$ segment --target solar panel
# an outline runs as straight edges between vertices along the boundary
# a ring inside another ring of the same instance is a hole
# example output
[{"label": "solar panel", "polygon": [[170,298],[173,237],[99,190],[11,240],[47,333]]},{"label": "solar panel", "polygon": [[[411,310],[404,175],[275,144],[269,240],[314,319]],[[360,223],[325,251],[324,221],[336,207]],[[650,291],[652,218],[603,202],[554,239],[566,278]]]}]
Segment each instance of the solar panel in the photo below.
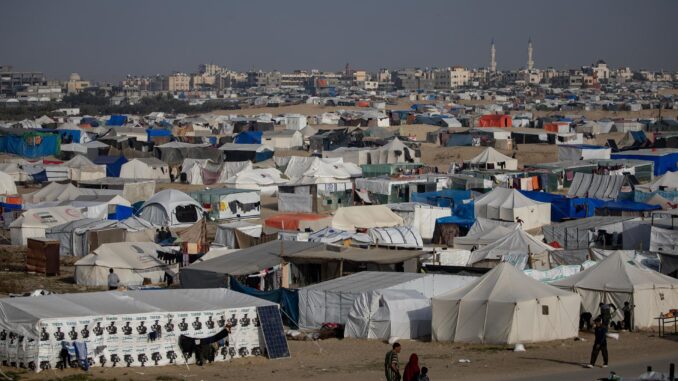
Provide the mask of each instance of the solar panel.
[{"label": "solar panel", "polygon": [[286,358],[290,357],[289,349],[285,334],[279,309],[277,305],[273,305],[271,306],[257,307],[257,312],[261,328],[263,332],[264,342],[266,349],[268,358],[271,359]]}]

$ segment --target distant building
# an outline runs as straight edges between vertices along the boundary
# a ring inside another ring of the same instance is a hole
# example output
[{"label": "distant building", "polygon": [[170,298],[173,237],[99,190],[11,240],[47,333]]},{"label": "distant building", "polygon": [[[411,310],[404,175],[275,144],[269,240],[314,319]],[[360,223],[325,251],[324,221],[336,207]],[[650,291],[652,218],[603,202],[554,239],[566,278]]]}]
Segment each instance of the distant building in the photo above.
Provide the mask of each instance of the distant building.
[{"label": "distant building", "polygon": [[173,73],[165,78],[164,83],[163,90],[165,90],[173,93],[176,92],[186,92],[190,90],[190,86],[191,78],[188,74],[182,73]]},{"label": "distant building", "polygon": [[26,86],[38,86],[47,84],[43,72],[20,72],[14,71],[12,66],[8,65],[0,65],[0,96],[10,97],[16,95],[17,91],[22,89]]},{"label": "distant building", "polygon": [[419,69],[405,69],[393,73],[393,81],[396,88],[407,90],[433,90],[435,87],[435,80],[432,72]]},{"label": "distant building", "polygon": [[461,66],[457,66],[440,70],[434,72],[435,80],[435,88],[442,90],[455,88],[469,85],[471,78],[471,72]]},{"label": "distant building", "polygon": [[592,65],[591,70],[593,76],[600,82],[607,82],[610,77],[610,71],[607,65],[604,60],[599,60],[596,64]]},{"label": "distant building", "polygon": [[281,73],[277,71],[270,72],[256,71],[251,71],[247,73],[247,87],[267,87],[276,88],[280,87],[281,83]]},{"label": "distant building", "polygon": [[69,94],[73,94],[78,93],[87,88],[91,86],[89,81],[82,80],[78,73],[70,73],[69,79],[66,83],[66,92]]}]

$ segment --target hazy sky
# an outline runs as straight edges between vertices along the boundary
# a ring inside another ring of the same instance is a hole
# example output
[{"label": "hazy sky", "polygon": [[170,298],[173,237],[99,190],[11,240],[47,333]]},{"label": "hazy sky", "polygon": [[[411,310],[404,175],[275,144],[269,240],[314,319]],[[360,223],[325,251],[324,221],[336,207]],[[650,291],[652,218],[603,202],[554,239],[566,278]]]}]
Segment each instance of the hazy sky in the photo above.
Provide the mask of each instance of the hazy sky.
[{"label": "hazy sky", "polygon": [[196,70],[199,63],[215,63],[237,70],[257,69],[290,71],[296,69],[341,70],[348,61],[353,68],[366,69],[463,65],[469,67],[488,66],[490,39],[495,38],[499,70],[525,66],[527,39],[533,37],[536,67],[578,67],[604,58],[612,67],[625,66],[651,69],[678,70],[678,32],[675,25],[678,8],[676,0],[398,0],[180,0],[116,0],[104,1],[82,0],[3,0],[0,27],[0,64],[12,64],[17,70],[36,70],[45,72],[49,78],[65,79],[70,72],[79,72],[84,79],[117,81],[127,74],[149,74]]}]

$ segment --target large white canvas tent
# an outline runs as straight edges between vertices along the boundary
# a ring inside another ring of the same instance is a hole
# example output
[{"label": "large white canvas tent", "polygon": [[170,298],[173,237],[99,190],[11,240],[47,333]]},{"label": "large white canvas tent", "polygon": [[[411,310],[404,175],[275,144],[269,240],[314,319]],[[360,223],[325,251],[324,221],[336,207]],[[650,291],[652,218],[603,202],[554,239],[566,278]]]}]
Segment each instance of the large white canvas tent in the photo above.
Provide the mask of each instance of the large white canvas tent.
[{"label": "large white canvas tent", "polygon": [[231,187],[238,189],[253,189],[261,191],[261,195],[268,196],[272,196],[276,194],[279,186],[287,183],[290,181],[283,177],[281,172],[274,168],[262,168],[260,169],[253,169],[240,172],[225,181],[224,183]]},{"label": "large white canvas tent", "polygon": [[[318,328],[325,322],[347,323],[349,312],[353,310],[355,300],[364,293],[382,290],[415,290],[427,298],[444,293],[450,290],[461,287],[472,281],[475,277],[444,275],[390,272],[378,272],[364,271],[299,289],[299,327]],[[374,311],[370,306],[366,306],[354,311],[353,320],[367,320]],[[353,332],[362,332],[362,329],[357,329]]]},{"label": "large white canvas tent", "polygon": [[400,203],[398,204],[391,204],[387,205],[391,210],[402,218],[404,226],[412,227],[420,234],[422,239],[432,239],[437,218],[450,216],[452,212],[450,207],[439,207],[421,203]]},{"label": "large white canvas tent", "polygon": [[344,207],[338,208],[332,220],[332,227],[336,229],[348,231],[354,231],[359,228],[371,228],[384,227],[403,226],[403,219],[385,206],[379,205],[372,205],[370,206],[360,206]]},{"label": "large white canvas tent", "polygon": [[626,251],[619,251],[610,255],[605,259],[597,264],[583,271],[568,278],[552,283],[556,287],[576,292],[581,295],[583,310],[591,313],[595,316],[600,313],[599,303],[612,303],[620,309],[612,320],[622,320],[621,308],[627,301],[634,306],[633,317],[633,326],[638,329],[650,328],[656,325],[656,318],[674,308],[678,305],[678,280],[640,266],[633,258],[633,254]]},{"label": "large white canvas tent", "polygon": [[527,343],[571,338],[578,336],[579,310],[581,300],[578,295],[544,284],[529,277],[508,263],[502,263],[486,274],[465,287],[432,298],[432,339],[438,341],[503,344]]},{"label": "large white canvas tent", "polygon": [[[545,244],[523,230],[516,228],[508,234],[487,245],[482,248],[472,252],[468,265],[480,267],[493,266],[503,259],[507,259],[511,257],[521,256],[527,265],[532,268],[548,268],[549,266],[547,255],[553,248]],[[532,263],[528,264],[529,259],[532,259]]]},{"label": "large white canvas tent", "polygon": [[522,228],[528,230],[550,224],[551,220],[551,207],[550,203],[537,202],[523,195],[518,191],[514,189],[500,188],[496,188],[474,202],[475,216],[491,219],[513,222],[517,222],[517,218],[523,221]]},{"label": "large white canvas tent", "polygon": [[22,196],[25,204],[37,204],[47,202],[66,201],[70,201],[82,196],[113,195],[123,193],[119,190],[101,189],[79,188],[71,184],[63,184],[52,182],[39,190]]},{"label": "large white canvas tent", "polygon": [[121,166],[119,177],[139,180],[160,179],[169,179],[169,168],[167,164],[155,158],[137,158],[129,161]]},{"label": "large white canvas tent", "polygon": [[68,178],[72,181],[81,181],[94,180],[106,177],[106,166],[94,164],[93,162],[83,155],[77,155],[70,160],[62,164],[63,166],[68,168]]},{"label": "large white canvas tent", "polygon": [[660,191],[673,191],[678,190],[678,172],[666,172],[665,174],[658,178],[653,182],[649,184],[645,184],[637,185],[637,189],[644,191],[651,192]]},{"label": "large white canvas tent", "polygon": [[157,226],[176,226],[193,224],[203,217],[203,209],[199,203],[185,193],[174,189],[167,189],[157,193],[143,204],[138,215],[142,218]]},{"label": "large white canvas tent", "polygon": [[119,278],[121,286],[138,286],[143,284],[144,278],[148,279],[153,283],[159,283],[164,281],[165,273],[177,271],[176,264],[174,269],[158,258],[158,251],[162,251],[162,247],[153,242],[118,242],[104,244],[75,263],[75,273],[74,277],[77,284],[93,287],[103,287],[107,285],[107,279],[110,269],[113,269]]},{"label": "large white canvas tent", "polygon": [[392,337],[397,337],[401,339],[414,339],[429,336],[431,332],[431,300],[416,290],[390,290],[386,289],[362,293],[355,301],[351,310],[348,315],[344,333],[345,337],[349,337],[387,340]]},{"label": "large white canvas tent", "polygon": [[290,179],[292,183],[307,184],[316,184],[339,183],[350,182],[351,178],[362,177],[362,169],[353,163],[344,163],[342,159],[322,159],[315,157],[295,157],[290,158],[285,171],[285,175]]},{"label": "large white canvas tent", "polygon": [[406,146],[402,141],[397,138],[395,138],[384,146],[369,151],[370,163],[373,164],[390,164],[394,163],[417,162],[419,161],[414,150]]},{"label": "large white canvas tent", "polygon": [[36,208],[25,211],[22,215],[10,224],[10,233],[12,245],[26,246],[28,238],[45,238],[45,233],[48,228],[83,218],[81,209],[67,206],[58,207]]},{"label": "large white canvas tent", "polygon": [[483,218],[477,218],[476,220],[469,230],[466,236],[460,237],[455,237],[453,241],[453,245],[455,249],[461,249],[465,250],[478,249],[490,244],[508,235],[514,230],[520,227],[518,224],[510,222],[506,222],[491,220]]},{"label": "large white canvas tent", "polygon": [[496,169],[517,170],[518,164],[518,160],[514,159],[503,154],[491,147],[487,147],[484,151],[470,160],[469,161],[472,167],[477,167],[485,169]]},{"label": "large white canvas tent", "polygon": [[12,195],[17,193],[17,189],[16,187],[14,178],[10,175],[4,172],[0,172],[0,194],[7,195]]},{"label": "large white canvas tent", "polygon": [[[75,294],[57,294],[34,297],[9,298],[0,300],[0,329],[12,336],[22,336],[25,340],[15,340],[0,352],[0,360],[38,371],[57,368],[63,340],[83,341],[88,347],[88,358],[95,367],[145,367],[175,364],[195,363],[194,357],[184,360],[178,339],[179,335],[201,338],[213,336],[221,331],[226,321],[236,321],[229,336],[228,345],[220,348],[214,361],[222,361],[263,353],[262,328],[252,322],[257,316],[257,308],[276,305],[268,301],[221,288],[196,290],[180,289],[143,291],[79,293]],[[148,339],[150,332],[156,330],[163,332],[153,341]]]}]

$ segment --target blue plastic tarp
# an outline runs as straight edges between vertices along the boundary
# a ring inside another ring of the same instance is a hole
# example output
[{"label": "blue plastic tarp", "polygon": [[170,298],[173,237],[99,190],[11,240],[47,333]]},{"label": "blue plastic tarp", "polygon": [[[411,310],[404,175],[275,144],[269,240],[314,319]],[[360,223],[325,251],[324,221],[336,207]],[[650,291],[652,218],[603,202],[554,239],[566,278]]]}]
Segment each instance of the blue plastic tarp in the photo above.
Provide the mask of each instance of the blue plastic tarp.
[{"label": "blue plastic tarp", "polygon": [[42,171],[32,174],[31,176],[34,182],[39,183],[43,183],[48,181],[48,176],[47,178],[46,170],[42,170]]},{"label": "blue plastic tarp", "polygon": [[411,197],[411,202],[417,202],[424,203],[429,205],[445,207],[455,207],[461,204],[463,200],[467,200],[471,198],[471,192],[467,190],[440,190],[442,191],[413,193]]},{"label": "blue plastic tarp", "polygon": [[672,152],[661,155],[648,155],[634,154],[633,151],[624,151],[626,152],[612,153],[611,158],[614,159],[624,159],[639,160],[652,161],[654,164],[654,176],[660,176],[668,172],[673,172],[678,171],[678,152]]},{"label": "blue plastic tarp", "polygon": [[230,276],[229,285],[231,290],[266,300],[279,304],[287,320],[297,328],[298,327],[299,307],[299,300],[298,291],[289,289],[282,288],[271,291],[261,291],[241,284],[234,278]]},{"label": "blue plastic tarp", "polygon": [[148,129],[146,131],[147,133],[147,137],[149,141],[154,137],[171,137],[172,135],[172,131],[167,129]]},{"label": "blue plastic tarp", "polygon": [[234,139],[234,143],[239,144],[261,144],[262,136],[262,131],[245,131],[238,134]]},{"label": "blue plastic tarp", "polygon": [[33,158],[58,155],[60,151],[60,143],[61,139],[58,134],[49,134],[41,133],[39,134],[28,132],[22,135],[6,135],[0,136],[0,151],[17,155],[24,157]]},{"label": "blue plastic tarp", "polygon": [[633,201],[625,200],[620,201],[610,201],[602,203],[598,208],[612,210],[644,212],[662,209],[660,205],[652,205]]},{"label": "blue plastic tarp", "polygon": [[61,138],[62,143],[63,142],[69,140],[74,143],[80,143],[81,135],[81,131],[79,130],[59,130],[57,131]]},{"label": "blue plastic tarp", "polygon": [[533,191],[519,191],[525,196],[533,200],[541,202],[547,202],[551,204],[551,221],[557,222],[563,220],[590,217],[594,215],[597,203],[593,199],[585,198],[568,198],[562,195]]},{"label": "blue plastic tarp", "polygon": [[107,126],[123,126],[127,121],[127,116],[123,115],[111,115],[109,120],[105,122]]},{"label": "blue plastic tarp", "polygon": [[261,162],[269,159],[273,157],[274,153],[274,152],[269,150],[265,150],[262,152],[257,152],[255,155],[255,162]]},{"label": "blue plastic tarp", "polygon": [[115,212],[108,215],[108,219],[111,220],[123,220],[129,218],[133,216],[133,207],[129,207],[122,205],[116,205],[115,208]]},{"label": "blue plastic tarp", "polygon": [[473,136],[470,134],[453,134],[448,137],[446,144],[446,146],[450,147],[459,146],[472,146],[473,142]]},{"label": "blue plastic tarp", "polygon": [[92,127],[99,127],[100,125],[99,121],[96,118],[92,117],[83,117],[80,122],[82,124],[88,124]]},{"label": "blue plastic tarp", "polygon": [[1,204],[0,202],[0,208],[1,208],[5,211],[17,210],[21,210],[22,209],[22,205],[12,204],[10,204],[2,202]]},{"label": "blue plastic tarp", "polygon": [[436,220],[436,224],[455,224],[466,228],[470,228],[475,222],[475,219],[470,219],[457,216],[450,216],[446,217],[442,217]]},{"label": "blue plastic tarp", "polygon": [[94,159],[94,163],[100,165],[106,165],[106,177],[119,177],[121,168],[121,166],[127,162],[127,159],[123,156],[100,156]]}]

